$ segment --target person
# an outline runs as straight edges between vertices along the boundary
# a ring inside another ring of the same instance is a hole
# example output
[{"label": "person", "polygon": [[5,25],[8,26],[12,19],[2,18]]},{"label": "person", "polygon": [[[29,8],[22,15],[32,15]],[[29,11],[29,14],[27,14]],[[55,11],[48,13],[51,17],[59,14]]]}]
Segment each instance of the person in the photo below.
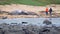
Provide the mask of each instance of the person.
[{"label": "person", "polygon": [[49,9],[50,17],[52,14],[52,8]]},{"label": "person", "polygon": [[48,8],[46,8],[45,13],[46,11],[46,15],[48,15]]}]

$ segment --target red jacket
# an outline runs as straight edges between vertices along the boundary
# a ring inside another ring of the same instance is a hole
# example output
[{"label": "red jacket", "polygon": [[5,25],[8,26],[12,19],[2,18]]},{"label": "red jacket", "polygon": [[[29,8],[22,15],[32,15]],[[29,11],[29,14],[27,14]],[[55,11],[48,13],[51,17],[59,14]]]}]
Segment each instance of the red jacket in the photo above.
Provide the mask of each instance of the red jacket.
[{"label": "red jacket", "polygon": [[47,7],[45,11],[48,12],[48,8]]}]

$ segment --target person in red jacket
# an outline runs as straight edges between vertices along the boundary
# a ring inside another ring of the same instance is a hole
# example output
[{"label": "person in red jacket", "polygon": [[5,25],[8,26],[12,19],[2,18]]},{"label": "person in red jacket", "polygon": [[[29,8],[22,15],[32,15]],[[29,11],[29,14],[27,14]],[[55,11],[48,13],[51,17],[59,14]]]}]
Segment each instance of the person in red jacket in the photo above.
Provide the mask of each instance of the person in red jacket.
[{"label": "person in red jacket", "polygon": [[48,8],[45,9],[46,15],[48,15],[48,10],[49,12]]}]

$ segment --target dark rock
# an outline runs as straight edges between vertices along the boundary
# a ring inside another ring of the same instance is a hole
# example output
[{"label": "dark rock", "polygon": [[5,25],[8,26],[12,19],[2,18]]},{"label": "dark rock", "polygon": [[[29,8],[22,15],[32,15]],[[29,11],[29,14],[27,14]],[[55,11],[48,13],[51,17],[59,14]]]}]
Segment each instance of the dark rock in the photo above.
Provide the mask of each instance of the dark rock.
[{"label": "dark rock", "polygon": [[3,19],[7,19],[7,16],[3,17],[1,18]]},{"label": "dark rock", "polygon": [[27,24],[27,22],[22,22],[22,24]]},{"label": "dark rock", "polygon": [[43,23],[44,24],[48,25],[51,24],[52,24],[52,22],[48,20],[44,20]]}]

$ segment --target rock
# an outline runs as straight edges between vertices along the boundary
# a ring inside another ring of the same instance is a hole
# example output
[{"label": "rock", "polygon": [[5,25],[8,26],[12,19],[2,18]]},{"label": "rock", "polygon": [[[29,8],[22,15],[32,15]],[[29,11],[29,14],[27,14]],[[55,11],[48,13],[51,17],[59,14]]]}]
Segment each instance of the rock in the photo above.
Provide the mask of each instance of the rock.
[{"label": "rock", "polygon": [[44,24],[48,25],[51,24],[52,24],[52,22],[48,20],[44,20],[43,23]]}]

